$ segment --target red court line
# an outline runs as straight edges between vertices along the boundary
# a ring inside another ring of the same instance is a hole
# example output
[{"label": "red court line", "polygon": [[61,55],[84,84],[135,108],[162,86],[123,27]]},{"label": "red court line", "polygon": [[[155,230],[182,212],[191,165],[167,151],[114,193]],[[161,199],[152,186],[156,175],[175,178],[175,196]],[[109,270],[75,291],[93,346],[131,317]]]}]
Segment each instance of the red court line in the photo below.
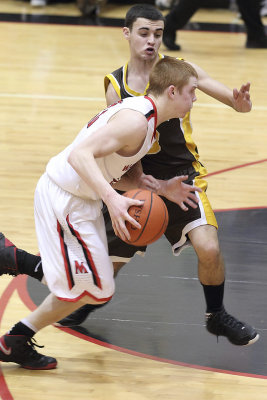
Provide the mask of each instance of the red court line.
[{"label": "red court line", "polygon": [[[124,353],[160,362],[164,362],[169,364],[182,366],[195,369],[240,376],[263,379],[267,379],[267,376],[224,370],[181,362],[149,355],[124,348],[111,344],[102,341],[72,330],[71,328],[64,328],[57,327],[57,328],[67,333],[79,338],[101,346],[107,348]],[[20,297],[24,304],[32,311],[37,308],[29,295],[27,288],[27,276],[23,275],[12,280],[3,293],[0,299],[0,303],[2,306],[0,312],[0,325],[1,323],[2,317],[9,301],[14,291],[17,290]],[[9,390],[0,366],[0,395],[3,400],[14,400]]]},{"label": "red court line", "polygon": [[[1,327],[1,322],[5,311],[10,300],[14,292],[17,290],[20,297],[23,303],[32,311],[37,308],[36,307],[29,295],[27,288],[27,275],[21,275],[12,280],[8,285],[0,298],[1,309],[0,310],[0,325]],[[14,400],[14,399],[9,389],[2,371],[1,362],[0,364],[0,396],[2,400]]]},{"label": "red court line", "polygon": [[[25,276],[20,276],[15,279],[12,280],[8,285],[4,291],[0,299],[1,308],[0,311],[0,326],[5,311],[10,300],[10,299],[15,291],[20,285],[25,286],[25,284],[27,277]],[[0,365],[0,395],[2,400],[14,400],[14,399],[11,393],[5,380],[4,373],[3,375],[1,364]]]},{"label": "red court line", "polygon": [[0,395],[2,400],[14,400],[14,399],[7,386],[4,376],[2,372],[1,367],[0,368]]},{"label": "red court line", "polygon": [[[224,370],[208,367],[181,362],[149,355],[124,348],[96,339],[81,333],[75,331],[70,328],[66,328],[56,327],[64,332],[72,335],[79,338],[101,346],[107,348],[124,353],[143,358],[149,359],[160,362],[163,362],[175,365],[183,366],[188,368],[192,368],[196,369],[233,375],[249,377],[263,379],[267,379],[267,376],[231,371]],[[28,279],[24,279],[21,285],[18,286],[17,289],[22,300],[26,306],[28,306],[32,312],[36,307],[29,295],[26,283]]]},{"label": "red court line", "polygon": [[[165,359],[153,356],[127,349],[101,341],[78,332],[74,331],[69,328],[64,328],[56,327],[59,329],[67,333],[82,339],[101,346],[128,354],[152,360],[196,369],[228,374],[262,379],[267,379],[267,376],[224,370],[181,362],[173,360]],[[1,308],[0,311],[0,326],[1,324],[2,318],[8,303],[14,291],[17,290],[22,302],[32,311],[37,308],[29,295],[27,288],[27,276],[23,275],[17,277],[11,281],[3,293],[0,299]],[[5,380],[1,367],[0,368],[0,395],[2,400],[14,400]],[[215,172],[212,174],[221,173],[233,169],[241,168],[247,166],[267,161],[267,159],[254,162],[227,169]],[[243,209],[266,208],[266,207],[251,207]],[[220,212],[225,210],[216,210]]]},{"label": "red court line", "polygon": [[208,367],[186,363],[168,359],[161,358],[156,356],[149,355],[124,348],[104,342],[81,333],[74,331],[70,328],[55,327],[67,333],[82,339],[101,346],[107,348],[115,350],[124,353],[143,358],[150,359],[155,361],[167,363],[169,364],[182,366],[184,367],[221,373],[232,375],[242,376],[263,379],[267,379],[267,376],[233,371],[224,370]]},{"label": "red court line", "polygon": [[267,159],[262,159],[264,160],[260,160],[248,163],[242,164],[232,167],[220,170],[210,173],[209,173],[205,176],[208,177],[215,175],[222,174],[220,173],[231,171],[237,169],[243,168],[245,167],[254,165],[262,163],[267,162]]}]

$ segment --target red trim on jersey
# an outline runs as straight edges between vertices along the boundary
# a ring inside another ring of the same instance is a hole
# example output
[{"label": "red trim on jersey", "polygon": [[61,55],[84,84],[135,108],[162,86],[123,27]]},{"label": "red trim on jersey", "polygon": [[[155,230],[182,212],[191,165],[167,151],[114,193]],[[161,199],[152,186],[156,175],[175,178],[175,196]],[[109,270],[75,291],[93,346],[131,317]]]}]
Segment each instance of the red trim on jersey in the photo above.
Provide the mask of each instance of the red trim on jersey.
[{"label": "red trim on jersey", "polygon": [[86,258],[87,264],[92,273],[93,278],[95,285],[101,289],[102,289],[102,286],[100,278],[96,267],[89,249],[77,230],[75,230],[69,220],[69,214],[66,218],[67,223],[73,235],[75,236],[82,247],[85,258]]},{"label": "red trim on jersey", "polygon": [[69,289],[72,289],[74,285],[74,282],[71,271],[71,268],[67,251],[66,244],[64,243],[63,232],[62,228],[59,222],[57,220],[57,230],[59,234],[60,244],[61,248],[61,252],[63,257],[65,269],[66,274],[68,283]]},{"label": "red trim on jersey", "polygon": [[154,110],[154,114],[151,114],[148,119],[148,122],[153,116],[155,119],[155,123],[154,127],[155,126],[152,138],[155,139],[156,135],[157,121],[157,109],[155,104],[153,100],[149,97],[148,96],[144,96],[146,99],[150,101],[152,105]]},{"label": "red trim on jersey", "polygon": [[105,298],[98,298],[91,294],[87,291],[84,291],[82,294],[77,297],[72,299],[68,298],[62,298],[64,297],[55,296],[60,300],[61,300],[69,302],[74,302],[78,301],[85,296],[88,296],[92,298],[93,300],[101,302],[104,301],[108,302],[107,301],[111,300],[112,296]]},{"label": "red trim on jersey", "polygon": [[99,119],[100,116],[109,110],[109,108],[114,106],[119,103],[122,103],[122,100],[118,100],[118,101],[110,105],[105,109],[95,116],[88,122],[87,127],[88,128]]}]

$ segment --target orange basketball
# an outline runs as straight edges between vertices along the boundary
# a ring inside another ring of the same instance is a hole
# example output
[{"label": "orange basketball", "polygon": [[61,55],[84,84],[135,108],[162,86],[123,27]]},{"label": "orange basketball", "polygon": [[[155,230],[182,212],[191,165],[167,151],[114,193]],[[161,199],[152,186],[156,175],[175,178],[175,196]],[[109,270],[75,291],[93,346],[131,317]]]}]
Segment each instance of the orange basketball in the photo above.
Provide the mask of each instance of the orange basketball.
[{"label": "orange basketball", "polygon": [[133,189],[123,194],[127,197],[144,201],[143,206],[131,206],[127,212],[141,225],[141,229],[136,228],[126,221],[126,226],[130,234],[131,238],[127,243],[137,246],[144,246],[153,243],[163,235],[167,227],[169,218],[167,207],[161,198],[156,194],[147,190],[137,189]]}]

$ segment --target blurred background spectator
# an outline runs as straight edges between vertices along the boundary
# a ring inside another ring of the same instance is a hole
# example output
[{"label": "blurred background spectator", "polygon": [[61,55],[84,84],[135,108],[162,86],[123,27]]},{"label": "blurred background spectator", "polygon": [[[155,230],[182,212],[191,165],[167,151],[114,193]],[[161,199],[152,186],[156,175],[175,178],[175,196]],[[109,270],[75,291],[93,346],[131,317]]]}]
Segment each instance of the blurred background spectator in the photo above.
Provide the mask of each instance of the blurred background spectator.
[{"label": "blurred background spectator", "polygon": [[[199,8],[205,7],[208,1],[202,0],[179,0],[179,2],[172,6],[170,13],[166,16],[166,20],[163,38],[163,42],[169,50],[180,50],[180,45],[175,43],[176,37],[176,31],[182,29],[189,21]],[[237,6],[245,25],[247,34],[246,48],[258,48],[267,49],[267,37],[265,32],[265,28],[261,20],[262,0],[236,0]],[[219,2],[220,0],[213,0],[214,5]],[[232,1],[228,1],[228,6],[234,2]],[[221,1],[225,3],[225,0]],[[265,5],[266,1],[264,1]]]}]

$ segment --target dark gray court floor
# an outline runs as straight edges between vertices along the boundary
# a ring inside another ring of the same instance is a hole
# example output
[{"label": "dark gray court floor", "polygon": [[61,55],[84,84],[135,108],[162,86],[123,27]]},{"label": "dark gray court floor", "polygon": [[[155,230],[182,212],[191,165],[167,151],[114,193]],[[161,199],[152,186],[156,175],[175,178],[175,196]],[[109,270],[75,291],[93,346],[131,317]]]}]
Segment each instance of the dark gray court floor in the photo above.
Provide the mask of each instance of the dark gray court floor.
[{"label": "dark gray court floor", "polygon": [[[233,315],[255,326],[260,334],[258,342],[250,346],[240,347],[231,345],[225,338],[217,338],[206,331],[204,321],[205,305],[203,291],[197,277],[197,258],[192,248],[187,249],[178,257],[173,256],[168,243],[164,237],[149,247],[145,258],[137,256],[123,269],[116,280],[116,294],[108,305],[91,314],[81,327],[75,328],[78,332],[114,345],[156,357],[216,369],[267,376],[267,320],[267,208],[217,212],[216,216],[219,224],[219,237],[226,264],[225,307]],[[30,278],[28,282],[28,290],[35,304],[39,304],[47,293],[47,289]]]}]

